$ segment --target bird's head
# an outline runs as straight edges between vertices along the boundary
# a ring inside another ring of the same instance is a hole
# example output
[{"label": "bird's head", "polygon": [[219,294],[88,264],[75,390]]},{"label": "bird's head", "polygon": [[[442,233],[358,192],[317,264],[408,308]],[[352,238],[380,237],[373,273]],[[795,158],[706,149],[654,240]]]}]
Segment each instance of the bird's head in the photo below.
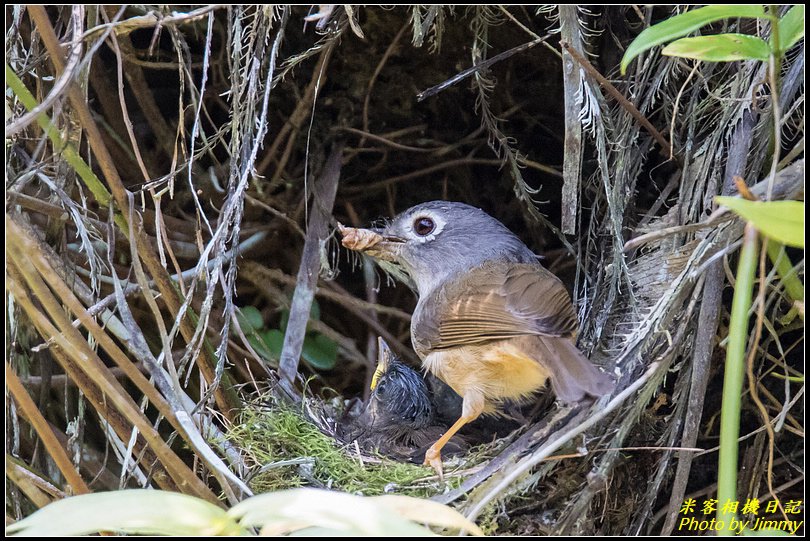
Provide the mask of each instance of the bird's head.
[{"label": "bird's head", "polygon": [[443,201],[433,201],[414,206],[391,219],[384,228],[370,229],[341,228],[344,246],[367,254],[378,259],[400,265],[414,281],[420,294],[424,294],[453,274],[464,271],[491,260],[507,260],[522,263],[536,262],[536,257],[525,244],[499,221],[477,208],[463,203]]},{"label": "bird's head", "polygon": [[433,419],[433,410],[427,386],[421,374],[398,359],[383,340],[379,339],[379,350],[378,365],[373,377],[371,385],[372,390],[365,412],[370,418],[370,426],[386,431],[400,431],[405,432],[421,429],[430,425]]}]

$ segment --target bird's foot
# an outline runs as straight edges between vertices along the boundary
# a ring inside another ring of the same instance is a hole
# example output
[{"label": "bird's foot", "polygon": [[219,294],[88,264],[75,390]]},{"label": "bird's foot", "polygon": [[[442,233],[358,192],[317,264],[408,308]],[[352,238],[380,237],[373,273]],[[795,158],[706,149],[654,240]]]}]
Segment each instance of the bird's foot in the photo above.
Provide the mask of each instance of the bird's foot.
[{"label": "bird's foot", "polygon": [[425,455],[424,465],[428,465],[432,467],[437,473],[439,477],[440,481],[443,481],[443,469],[442,464],[441,453],[440,448],[436,448],[432,445],[427,451]]}]

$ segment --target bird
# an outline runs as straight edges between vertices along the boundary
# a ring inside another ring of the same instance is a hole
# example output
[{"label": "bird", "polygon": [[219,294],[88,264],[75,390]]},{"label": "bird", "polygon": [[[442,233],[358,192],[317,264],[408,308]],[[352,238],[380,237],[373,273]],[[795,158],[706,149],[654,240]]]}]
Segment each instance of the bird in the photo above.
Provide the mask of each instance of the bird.
[{"label": "bird", "polygon": [[411,341],[424,369],[438,377],[462,397],[462,410],[458,420],[427,450],[424,462],[442,475],[441,450],[458,430],[485,413],[497,413],[499,405],[506,401],[527,399],[550,383],[556,398],[567,403],[579,402],[587,397],[601,397],[613,389],[613,380],[593,365],[575,346],[578,319],[570,295],[561,280],[541,265],[536,254],[501,222],[476,207],[461,202],[431,201],[411,207],[390,220],[381,228],[355,228],[338,225],[344,247],[367,254],[387,266],[393,265],[408,275],[415,286],[418,299],[411,321]]},{"label": "bird", "polygon": [[[378,361],[370,386],[371,392],[359,420],[360,432],[353,435],[351,439],[359,439],[364,447],[372,447],[387,455],[401,459],[423,458],[427,449],[445,430],[437,419],[434,396],[422,374],[405,363],[394,354],[384,339],[378,337]],[[467,448],[467,442],[460,438],[454,438],[450,444],[452,453],[457,454]]]},{"label": "bird", "polygon": [[378,363],[370,384],[371,392],[364,411],[365,423],[375,434],[382,434],[382,439],[407,445],[420,444],[414,439],[419,439],[421,431],[432,425],[435,418],[435,413],[427,385],[421,374],[400,360],[382,338],[378,338]]}]

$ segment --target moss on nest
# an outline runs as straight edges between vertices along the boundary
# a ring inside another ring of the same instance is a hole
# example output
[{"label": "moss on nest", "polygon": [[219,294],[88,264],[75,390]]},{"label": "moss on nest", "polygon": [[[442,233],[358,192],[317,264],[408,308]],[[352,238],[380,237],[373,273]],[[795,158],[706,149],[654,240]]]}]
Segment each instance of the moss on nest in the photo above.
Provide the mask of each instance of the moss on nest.
[{"label": "moss on nest", "polygon": [[241,448],[248,464],[257,470],[248,483],[255,492],[262,492],[299,486],[321,486],[366,495],[393,493],[422,497],[429,497],[443,491],[449,485],[451,489],[459,485],[460,478],[447,477],[444,483],[439,482],[430,468],[410,463],[402,463],[377,455],[366,461],[367,457],[360,457],[353,451],[323,432],[301,412],[288,405],[274,403],[268,408],[266,402],[261,406],[246,407],[239,421],[227,432],[227,438]]}]

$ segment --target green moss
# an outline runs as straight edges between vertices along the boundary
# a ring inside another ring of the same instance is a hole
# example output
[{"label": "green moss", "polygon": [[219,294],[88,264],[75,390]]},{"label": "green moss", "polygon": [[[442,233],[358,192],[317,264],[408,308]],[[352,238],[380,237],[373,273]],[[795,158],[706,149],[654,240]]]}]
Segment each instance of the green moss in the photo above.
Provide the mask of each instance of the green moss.
[{"label": "green moss", "polygon": [[444,490],[447,483],[454,489],[461,480],[450,478],[443,484],[431,478],[435,473],[429,468],[409,463],[403,463],[382,457],[375,457],[375,463],[362,463],[350,449],[345,449],[335,440],[322,432],[302,414],[285,405],[274,405],[270,408],[246,407],[240,422],[229,431],[228,438],[242,448],[248,459],[256,469],[265,468],[250,480],[251,488],[259,492],[306,485],[327,487],[352,493],[376,495],[390,492],[415,496],[428,497]]}]

